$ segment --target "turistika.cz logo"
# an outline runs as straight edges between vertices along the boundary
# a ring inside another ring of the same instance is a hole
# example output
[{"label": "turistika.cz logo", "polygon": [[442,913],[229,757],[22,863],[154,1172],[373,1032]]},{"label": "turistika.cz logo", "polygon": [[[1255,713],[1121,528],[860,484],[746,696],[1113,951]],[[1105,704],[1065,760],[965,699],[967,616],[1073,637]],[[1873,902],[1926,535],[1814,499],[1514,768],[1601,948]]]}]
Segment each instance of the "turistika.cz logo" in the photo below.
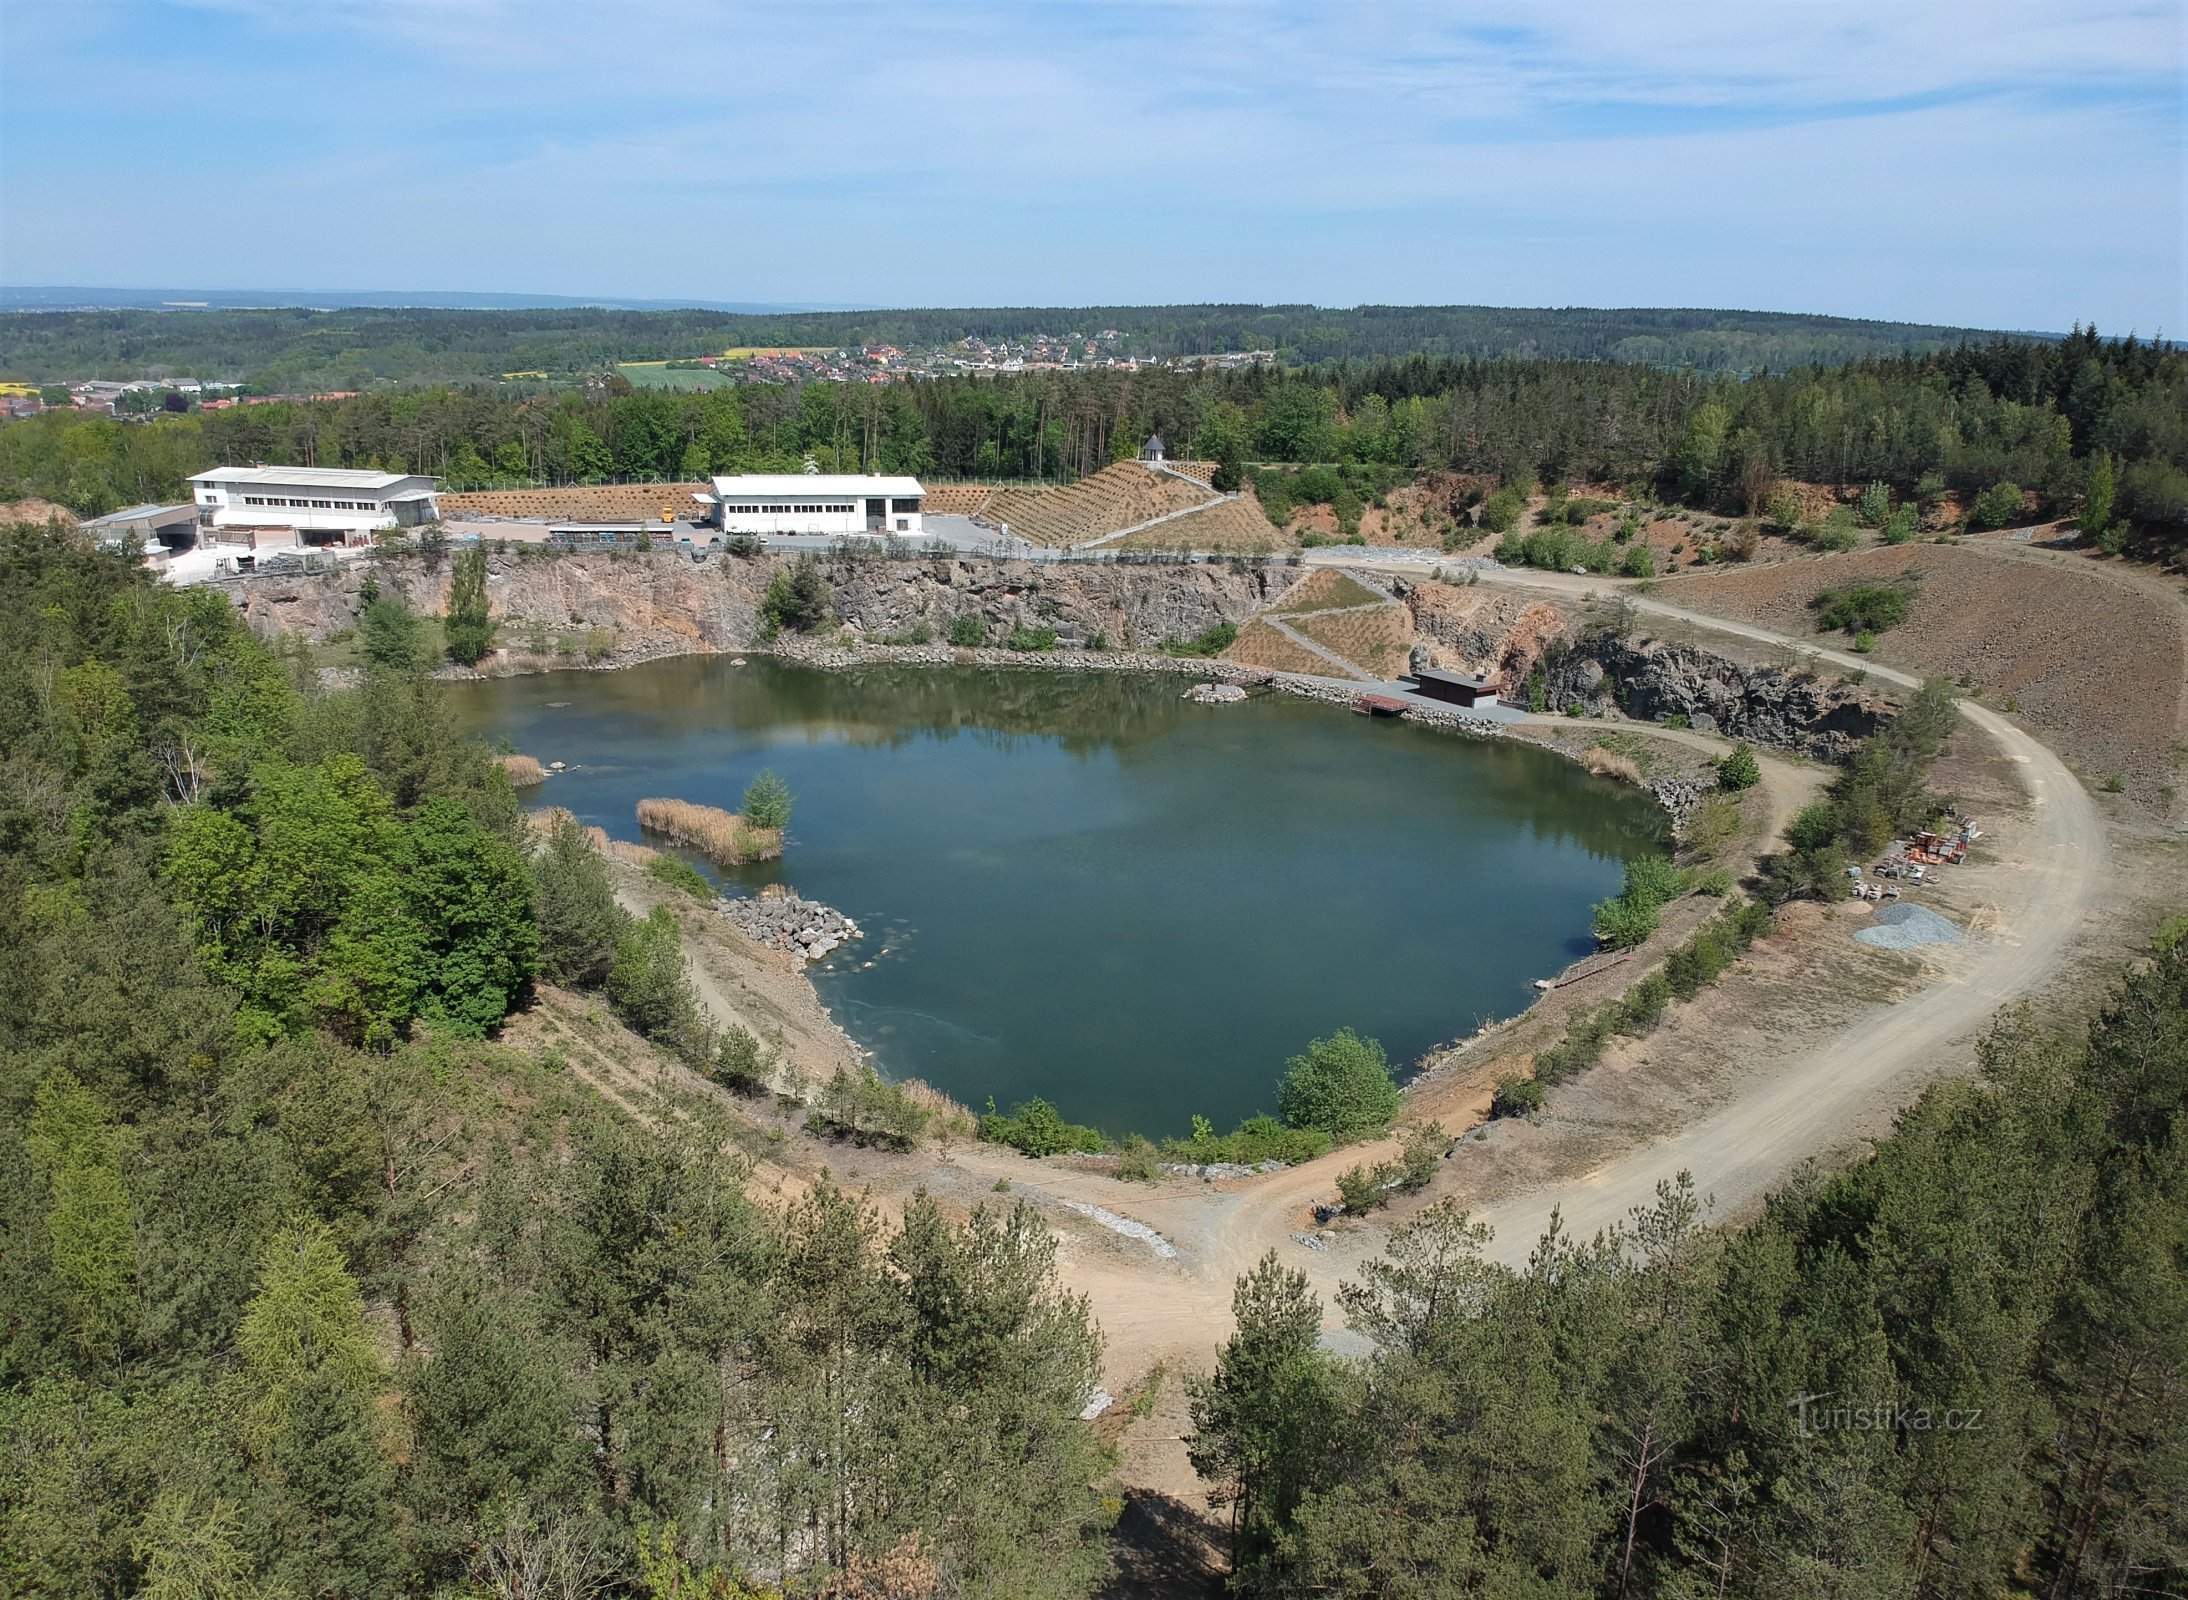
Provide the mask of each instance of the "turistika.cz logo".
[{"label": "turistika.cz logo", "polygon": [[1833,1392],[1798,1395],[1792,1405],[1798,1414],[1798,1432],[1804,1439],[1836,1432],[1974,1432],[1981,1428],[1982,1407],[1934,1409],[1891,1398],[1869,1400],[1841,1399]]}]

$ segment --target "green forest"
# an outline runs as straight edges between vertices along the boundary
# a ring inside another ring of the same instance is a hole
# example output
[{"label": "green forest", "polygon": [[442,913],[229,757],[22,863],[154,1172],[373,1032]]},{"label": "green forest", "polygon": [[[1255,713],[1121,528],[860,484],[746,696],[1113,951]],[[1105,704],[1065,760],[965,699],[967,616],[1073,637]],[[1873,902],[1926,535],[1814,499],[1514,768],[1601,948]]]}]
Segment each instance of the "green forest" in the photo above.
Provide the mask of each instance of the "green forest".
[{"label": "green forest", "polygon": [[[643,1121],[585,1089],[555,1053],[499,1037],[540,981],[576,988],[676,1055],[733,1079],[753,1043],[698,1021],[670,921],[628,917],[573,829],[533,834],[485,750],[453,741],[413,651],[379,650],[361,688],[324,692],[286,649],[255,640],[217,595],[170,589],[68,533],[0,528],[0,1588],[27,1596],[261,1597],[1083,1596],[1105,1584],[1120,1504],[1110,1457],[1078,1415],[1099,1370],[1100,1330],[1060,1281],[1046,1225],[1007,1195],[955,1222],[922,1198],[892,1227],[859,1195],[823,1182],[788,1205],[753,1192],[747,1129],[711,1100]],[[1981,1077],[1934,1088],[1872,1156],[1836,1176],[1797,1176],[1750,1227],[1714,1230],[1684,1178],[1617,1232],[1585,1240],[1553,1227],[1519,1271],[1486,1262],[1483,1230],[1445,1202],[1400,1225],[1333,1309],[1272,1256],[1236,1286],[1237,1329],[1192,1394],[1191,1454],[1227,1520],[1234,1594],[1557,1599],[2181,1594],[2188,1579],[2188,945],[2178,927],[2119,976],[2078,1035],[2009,1012],[1983,1045]],[[1370,1349],[1335,1357],[1319,1335],[1334,1308]]]},{"label": "green forest", "polygon": [[692,478],[732,470],[793,470],[808,457],[826,469],[910,472],[940,479],[1072,479],[1134,450],[1149,431],[1162,432],[1174,453],[1229,462],[1365,463],[1405,472],[1452,470],[1520,481],[1638,483],[1686,503],[1761,516],[1784,478],[1845,486],[1884,485],[1900,498],[2032,492],[2041,511],[2139,529],[2162,550],[2188,540],[2188,359],[2172,347],[2082,333],[2052,342],[2006,340],[1739,380],[1624,362],[1403,358],[1291,372],[1050,374],[895,385],[749,386],[688,395],[614,389],[512,398],[486,387],[383,391],[324,403],[284,402],[128,422],[57,411],[0,425],[0,492],[45,497],[87,514],[179,495],[186,476],[220,463],[264,461],[433,472],[453,488]]},{"label": "green forest", "polygon": [[387,308],[0,313],[0,375],[44,382],[93,377],[190,377],[257,384],[271,390],[356,388],[385,380],[463,381],[528,369],[566,378],[621,362],[691,357],[739,347],[892,345],[918,350],[973,337],[993,341],[1117,330],[1116,353],[1163,358],[1266,349],[1289,365],[1425,354],[1457,358],[1513,356],[1636,361],[1715,372],[1741,372],[1947,348],[1981,330],[1780,313],[1666,309],[1522,309],[1463,307],[1189,305],[1154,307],[1005,308],[752,314],[586,309],[475,311]]}]

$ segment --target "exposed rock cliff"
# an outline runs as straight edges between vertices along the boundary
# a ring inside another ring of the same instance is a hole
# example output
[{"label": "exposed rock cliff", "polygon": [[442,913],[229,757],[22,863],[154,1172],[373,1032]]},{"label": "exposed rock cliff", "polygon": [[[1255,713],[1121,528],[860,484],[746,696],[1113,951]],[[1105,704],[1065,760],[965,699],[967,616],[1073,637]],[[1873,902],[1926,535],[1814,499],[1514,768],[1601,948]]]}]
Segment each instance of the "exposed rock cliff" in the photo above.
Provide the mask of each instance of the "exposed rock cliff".
[{"label": "exposed rock cliff", "polygon": [[[1219,622],[1241,620],[1283,594],[1299,576],[1297,568],[1214,565],[1049,564],[940,557],[924,560],[824,559],[838,624],[877,639],[906,636],[923,623],[940,638],[958,617],[973,616],[991,638],[1021,627],[1052,629],[1068,639],[1102,636],[1114,647],[1151,646],[1169,638],[1192,638]],[[489,555],[488,592],[504,649],[515,656],[590,648],[620,662],[682,652],[749,648],[759,634],[758,607],[774,574],[793,557],[719,557],[697,562],[680,553],[555,554]],[[221,586],[255,628],[322,639],[357,624],[367,572],[353,568],[338,574],[236,579]],[[376,566],[380,588],[423,614],[446,610],[449,569],[428,570],[418,557],[396,557]]]},{"label": "exposed rock cliff", "polygon": [[1765,746],[1800,751],[1822,759],[1842,760],[1858,741],[1876,731],[1892,716],[1888,705],[1848,684],[1832,683],[1770,667],[1748,667],[1695,647],[1645,638],[1594,632],[1582,637],[1545,672],[1543,684],[1548,710],[1561,713],[1574,705],[1592,715],[1620,711],[1637,720],[1657,721],[1684,716],[1691,726]]},{"label": "exposed rock cliff", "polygon": [[1435,667],[1498,679],[1515,685],[1524,680],[1554,644],[1576,632],[1580,623],[1574,615],[1546,601],[1487,586],[1459,586],[1426,581],[1393,586],[1412,614],[1416,640],[1414,665]]}]

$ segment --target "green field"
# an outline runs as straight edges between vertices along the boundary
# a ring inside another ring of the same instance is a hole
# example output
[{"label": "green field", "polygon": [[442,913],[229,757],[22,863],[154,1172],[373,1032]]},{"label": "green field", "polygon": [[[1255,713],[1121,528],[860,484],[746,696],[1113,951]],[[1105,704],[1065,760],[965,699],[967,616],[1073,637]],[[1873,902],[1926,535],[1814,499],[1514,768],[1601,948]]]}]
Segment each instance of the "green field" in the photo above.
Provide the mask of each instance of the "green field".
[{"label": "green field", "polygon": [[636,387],[691,390],[712,388],[732,382],[730,375],[714,369],[702,368],[671,368],[664,362],[619,363],[616,370]]}]

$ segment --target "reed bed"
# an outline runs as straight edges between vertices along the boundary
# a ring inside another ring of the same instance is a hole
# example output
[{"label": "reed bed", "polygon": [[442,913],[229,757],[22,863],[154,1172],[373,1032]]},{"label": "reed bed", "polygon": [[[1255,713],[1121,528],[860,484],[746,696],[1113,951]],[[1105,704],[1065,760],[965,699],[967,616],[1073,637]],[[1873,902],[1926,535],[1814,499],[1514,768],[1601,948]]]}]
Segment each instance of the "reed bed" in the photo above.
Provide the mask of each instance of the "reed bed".
[{"label": "reed bed", "polygon": [[614,839],[609,839],[598,848],[610,858],[643,870],[660,857],[661,852],[645,845]]},{"label": "reed bed", "polygon": [[1637,763],[1632,759],[1597,746],[1592,746],[1580,757],[1584,768],[1592,774],[1610,777],[1638,786],[1644,783],[1643,773]]},{"label": "reed bed", "polygon": [[511,753],[494,756],[494,761],[504,772],[513,788],[527,788],[544,784],[547,771],[538,760],[528,755]]},{"label": "reed bed", "polygon": [[784,845],[781,830],[753,827],[737,814],[718,808],[671,798],[650,798],[639,801],[636,810],[641,826],[703,854],[720,865],[733,866],[780,856]]}]

